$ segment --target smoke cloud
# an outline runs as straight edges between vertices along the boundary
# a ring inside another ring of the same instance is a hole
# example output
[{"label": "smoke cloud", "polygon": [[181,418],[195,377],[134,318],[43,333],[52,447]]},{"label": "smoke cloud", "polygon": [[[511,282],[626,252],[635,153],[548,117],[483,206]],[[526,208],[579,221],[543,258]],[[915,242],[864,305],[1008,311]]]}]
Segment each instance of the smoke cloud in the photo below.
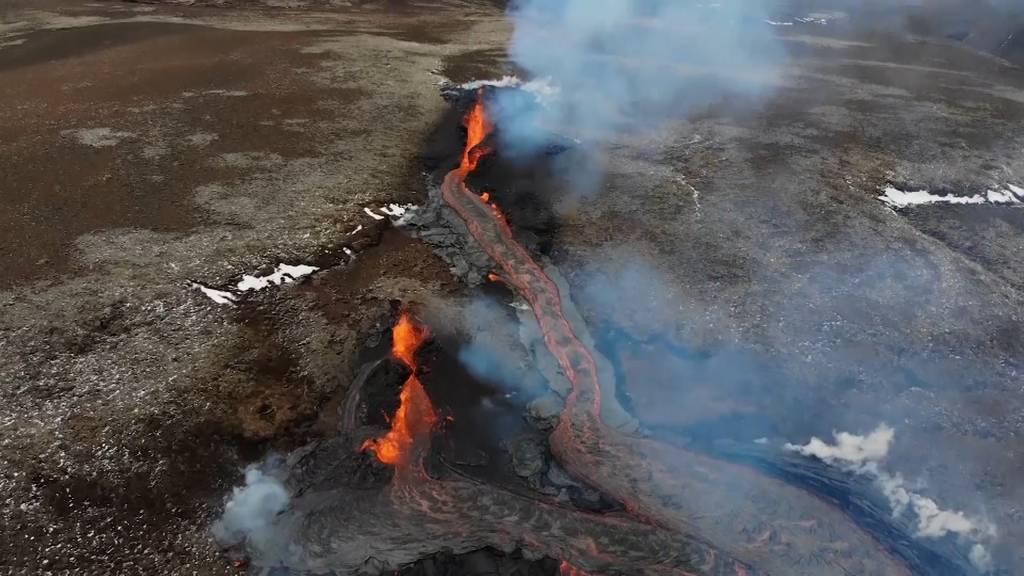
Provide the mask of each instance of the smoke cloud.
[{"label": "smoke cloud", "polygon": [[786,56],[780,44],[764,21],[765,13],[762,1],[704,3],[684,0],[521,0],[510,11],[516,25],[509,51],[513,61],[536,78],[548,79],[562,94],[539,108],[510,92],[498,97],[497,115],[505,150],[531,151],[547,143],[547,130],[574,133],[590,140],[627,128],[642,129],[684,116],[695,108],[715,102],[727,94],[758,95],[770,89]]},{"label": "smoke cloud", "polygon": [[801,446],[790,444],[784,445],[787,450],[795,451],[805,456],[814,457],[829,463],[839,461],[846,464],[861,465],[867,462],[876,462],[883,459],[887,456],[895,434],[894,429],[882,423],[876,430],[865,436],[856,435],[845,432],[833,433],[837,444],[831,445],[816,437],[812,437],[808,444]]},{"label": "smoke cloud", "polygon": [[270,527],[274,518],[287,507],[290,501],[289,493],[279,480],[266,474],[253,466],[246,470],[244,486],[234,488],[232,495],[226,504],[222,517],[213,524],[212,531],[217,541],[226,546],[232,546],[247,540],[251,540],[257,549],[264,549],[271,536]]},{"label": "smoke cloud", "polygon": [[471,301],[463,311],[461,321],[468,337],[466,343],[459,348],[458,357],[463,366],[475,377],[500,387],[509,392],[535,392],[543,389],[547,386],[540,378],[523,364],[525,360],[509,353],[510,344],[502,339],[506,336],[494,330],[494,326],[507,324],[510,320],[508,308],[490,298],[480,297]]},{"label": "smoke cloud", "polygon": [[[941,538],[951,534],[976,541],[994,539],[998,532],[991,523],[984,520],[969,517],[961,511],[944,510],[932,499],[921,495],[909,489],[902,475],[889,473],[881,468],[880,463],[888,454],[895,436],[894,429],[882,423],[868,435],[858,435],[845,432],[834,433],[836,444],[829,444],[813,436],[806,445],[785,444],[784,448],[843,468],[853,473],[871,476],[890,503],[894,517],[903,516],[908,510],[913,512],[916,522],[916,536],[923,538]],[[973,565],[982,572],[991,570],[992,562],[989,552],[981,543],[975,542],[971,548],[968,556]]]}]

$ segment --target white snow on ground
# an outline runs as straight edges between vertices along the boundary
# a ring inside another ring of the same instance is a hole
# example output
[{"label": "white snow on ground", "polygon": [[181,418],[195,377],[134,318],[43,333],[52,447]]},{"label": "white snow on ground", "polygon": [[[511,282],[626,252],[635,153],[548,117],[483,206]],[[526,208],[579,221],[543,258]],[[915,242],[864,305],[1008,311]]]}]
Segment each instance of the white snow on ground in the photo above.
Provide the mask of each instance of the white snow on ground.
[{"label": "white snow on ground", "polygon": [[236,290],[242,292],[264,289],[272,285],[278,286],[284,283],[290,283],[319,270],[317,267],[304,265],[289,265],[282,263],[277,266],[274,272],[266,276],[262,276],[244,275],[242,280],[236,286]]},{"label": "white snow on ground", "polygon": [[868,435],[858,435],[845,432],[832,433],[836,442],[832,445],[814,436],[804,445],[785,444],[785,449],[835,465],[853,473],[870,476],[889,501],[894,517],[900,517],[909,510],[913,512],[917,520],[917,536],[924,538],[941,538],[951,533],[974,542],[969,553],[969,559],[977,569],[985,572],[991,570],[991,557],[986,547],[980,542],[994,539],[997,534],[995,526],[983,519],[971,518],[962,512],[941,509],[934,500],[912,491],[900,474],[892,474],[881,468],[880,463],[888,454],[894,439],[894,429],[882,423]]},{"label": "white snow on ground", "polygon": [[380,208],[380,212],[393,217],[399,218],[405,215],[407,211],[408,211],[416,206],[412,204],[401,205],[392,203]]},{"label": "white snow on ground", "polygon": [[[217,304],[226,305],[233,305],[243,293],[262,290],[272,286],[279,286],[283,284],[292,283],[321,269],[317,267],[306,265],[292,265],[280,263],[271,274],[262,276],[246,274],[231,290],[220,290],[211,288],[195,282],[190,282],[190,287],[200,291]],[[390,203],[377,209],[383,214],[394,218],[394,225],[402,226],[415,212],[417,206],[413,204],[402,204]],[[383,220],[387,218],[367,207],[362,210],[376,221]],[[349,247],[342,247],[343,252],[353,261],[357,255]],[[364,229],[361,224],[347,234],[351,236]]]},{"label": "white snow on ground", "polygon": [[234,305],[245,292],[262,290],[272,285],[276,286],[294,282],[319,270],[317,267],[305,265],[290,265],[282,263],[275,268],[273,273],[264,276],[248,275],[243,275],[242,280],[237,283],[233,289],[225,290],[214,289],[195,282],[191,282],[191,287],[200,291],[216,303],[223,305]]},{"label": "white snow on ground", "polygon": [[793,22],[782,22],[770,20],[765,20],[766,23],[773,26],[793,26]]},{"label": "white snow on ground", "polygon": [[236,300],[235,295],[229,292],[209,288],[200,284],[194,282],[190,284],[192,288],[199,290],[216,303],[223,305],[232,305]]},{"label": "white snow on ground", "polygon": [[988,189],[985,194],[977,194],[969,196],[959,196],[951,194],[933,194],[927,190],[909,191],[904,191],[890,185],[885,187],[882,194],[878,198],[893,209],[905,208],[909,206],[945,204],[958,205],[974,205],[989,204],[1018,205],[1024,203],[1024,188],[1008,184],[1002,189]]},{"label": "white snow on ground", "polygon": [[[413,204],[405,204],[403,205],[391,203],[377,209],[377,212],[369,208],[364,208],[363,211],[375,220],[383,220],[386,218],[382,214],[398,219],[394,222],[399,225],[403,224],[408,216],[418,207]],[[349,234],[357,232],[363,228],[361,226]]]}]

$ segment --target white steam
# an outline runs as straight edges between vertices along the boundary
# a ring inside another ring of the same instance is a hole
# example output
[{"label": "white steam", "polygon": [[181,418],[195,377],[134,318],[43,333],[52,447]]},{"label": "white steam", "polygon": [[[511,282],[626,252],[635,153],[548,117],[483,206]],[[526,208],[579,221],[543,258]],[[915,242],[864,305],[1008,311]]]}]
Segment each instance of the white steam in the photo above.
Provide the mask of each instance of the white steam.
[{"label": "white steam", "polygon": [[900,474],[889,473],[881,467],[881,462],[886,458],[893,443],[895,435],[894,429],[881,423],[875,430],[866,435],[858,435],[845,432],[834,433],[835,444],[830,444],[814,436],[804,445],[785,444],[785,449],[835,465],[854,473],[870,476],[888,500],[892,509],[893,517],[901,517],[910,511],[916,519],[916,536],[922,538],[941,538],[950,534],[974,541],[968,556],[972,564],[979,570],[985,572],[991,570],[992,563],[990,555],[985,546],[979,542],[994,539],[997,534],[995,526],[986,520],[970,517],[961,511],[943,510],[934,500],[913,491]]},{"label": "white steam", "polygon": [[542,78],[561,89],[561,96],[539,108],[526,105],[513,94],[500,95],[496,112],[506,149],[534,150],[547,144],[549,130],[601,137],[626,127],[636,130],[661,125],[667,120],[683,118],[693,109],[713,103],[729,93],[755,97],[774,87],[786,57],[782,44],[764,21],[767,16],[764,0],[725,0],[711,4],[687,0],[520,0],[510,12],[516,25],[509,51],[511,58],[534,78]]},{"label": "white steam", "polygon": [[271,526],[275,517],[287,507],[290,501],[290,497],[284,485],[277,479],[266,475],[257,468],[251,467],[245,472],[245,485],[234,489],[231,497],[226,504],[222,517],[213,524],[212,532],[217,541],[226,546],[232,546],[247,540],[253,541],[258,547],[272,538]]},{"label": "white steam", "polygon": [[801,446],[790,444],[784,445],[787,450],[795,451],[810,457],[815,457],[829,463],[839,461],[845,464],[854,464],[858,465],[868,462],[881,460],[887,455],[894,438],[894,429],[882,423],[877,429],[866,436],[860,436],[844,432],[834,433],[836,444],[831,445],[816,437],[812,437],[808,444]]}]

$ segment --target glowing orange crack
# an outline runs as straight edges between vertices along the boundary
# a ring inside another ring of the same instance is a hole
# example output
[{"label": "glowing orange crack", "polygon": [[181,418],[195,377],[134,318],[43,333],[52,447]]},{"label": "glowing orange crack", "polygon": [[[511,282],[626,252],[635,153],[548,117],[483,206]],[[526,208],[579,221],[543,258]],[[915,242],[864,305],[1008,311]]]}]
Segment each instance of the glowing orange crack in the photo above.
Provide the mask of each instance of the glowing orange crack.
[{"label": "glowing orange crack", "polygon": [[416,352],[429,335],[429,330],[416,322],[408,311],[403,311],[393,330],[392,355],[408,367],[412,372],[403,385],[399,398],[399,407],[390,420],[391,428],[386,434],[378,438],[372,438],[365,441],[361,448],[373,450],[379,460],[384,463],[403,467],[410,463],[416,444],[430,432],[437,420],[437,416],[430,400],[417,375]]}]

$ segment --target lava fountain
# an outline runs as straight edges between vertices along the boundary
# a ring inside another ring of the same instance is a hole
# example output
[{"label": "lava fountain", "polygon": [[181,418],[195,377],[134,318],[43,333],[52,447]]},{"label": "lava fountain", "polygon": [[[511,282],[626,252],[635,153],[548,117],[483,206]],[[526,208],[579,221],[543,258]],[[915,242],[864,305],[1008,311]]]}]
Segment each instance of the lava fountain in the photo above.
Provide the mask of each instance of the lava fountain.
[{"label": "lava fountain", "polygon": [[436,412],[417,374],[418,365],[415,356],[419,348],[429,336],[429,329],[418,323],[408,311],[403,311],[392,331],[393,336],[392,355],[410,369],[411,373],[405,381],[399,395],[400,405],[390,420],[391,429],[381,437],[368,439],[361,448],[372,450],[381,462],[403,468],[409,465],[423,440],[427,437],[437,420]]}]

